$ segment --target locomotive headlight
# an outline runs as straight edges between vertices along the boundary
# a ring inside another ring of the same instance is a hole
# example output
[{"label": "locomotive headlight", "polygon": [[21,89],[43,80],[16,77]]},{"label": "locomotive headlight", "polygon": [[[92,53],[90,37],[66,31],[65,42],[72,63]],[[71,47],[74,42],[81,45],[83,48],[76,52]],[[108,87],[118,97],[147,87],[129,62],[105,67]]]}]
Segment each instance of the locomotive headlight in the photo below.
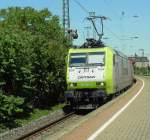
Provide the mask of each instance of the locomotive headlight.
[{"label": "locomotive headlight", "polygon": [[69,87],[73,87],[73,83],[68,84],[71,86]]},{"label": "locomotive headlight", "polygon": [[105,83],[103,82],[96,82],[96,85],[102,87],[106,86],[105,85]]},{"label": "locomotive headlight", "polygon": [[100,85],[103,86],[104,86],[104,82],[101,82]]},{"label": "locomotive headlight", "polygon": [[77,83],[70,83],[70,85],[69,83],[70,87],[74,87],[77,86]]}]

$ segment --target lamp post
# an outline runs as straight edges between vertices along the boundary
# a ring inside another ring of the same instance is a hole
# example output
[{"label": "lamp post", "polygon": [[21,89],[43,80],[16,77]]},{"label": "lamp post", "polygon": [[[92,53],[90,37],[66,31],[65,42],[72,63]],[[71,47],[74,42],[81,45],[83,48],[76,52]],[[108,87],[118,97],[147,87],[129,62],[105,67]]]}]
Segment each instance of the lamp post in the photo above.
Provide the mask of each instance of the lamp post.
[{"label": "lamp post", "polygon": [[142,71],[143,73],[144,64],[143,60],[144,56],[144,49],[139,49],[139,52],[140,50],[142,54],[141,55],[141,65]]},{"label": "lamp post", "polygon": [[146,53],[145,55],[147,56],[148,62],[147,71],[147,75],[149,75],[149,70],[150,66],[149,65],[149,61],[150,53]]}]

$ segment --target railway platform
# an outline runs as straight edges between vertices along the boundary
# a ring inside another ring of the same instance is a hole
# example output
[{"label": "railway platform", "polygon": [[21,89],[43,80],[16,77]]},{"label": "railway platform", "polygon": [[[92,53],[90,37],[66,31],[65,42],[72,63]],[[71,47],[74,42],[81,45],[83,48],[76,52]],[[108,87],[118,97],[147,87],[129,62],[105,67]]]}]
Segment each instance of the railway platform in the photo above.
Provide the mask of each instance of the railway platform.
[{"label": "railway platform", "polygon": [[112,101],[105,106],[98,110],[94,117],[92,117],[79,126],[77,127],[69,133],[61,137],[60,140],[150,140],[150,77],[141,77],[142,80],[138,80],[138,82],[129,90],[127,94],[121,95],[118,99],[114,99],[118,101]]},{"label": "railway platform", "polygon": [[143,78],[145,85],[143,89],[139,95],[123,113],[119,116],[102,132],[96,136],[95,140],[150,140],[150,77],[145,77]]}]

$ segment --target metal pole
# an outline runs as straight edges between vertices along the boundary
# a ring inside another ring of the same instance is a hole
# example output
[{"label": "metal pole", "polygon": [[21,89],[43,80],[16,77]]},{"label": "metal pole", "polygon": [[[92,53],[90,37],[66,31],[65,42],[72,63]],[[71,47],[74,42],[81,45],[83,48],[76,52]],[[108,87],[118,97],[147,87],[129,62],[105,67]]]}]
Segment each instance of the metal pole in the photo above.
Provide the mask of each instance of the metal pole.
[{"label": "metal pole", "polygon": [[[93,38],[96,39],[96,35],[94,27],[93,27],[92,31],[93,29]],[[89,16],[93,16],[94,17],[95,16],[95,12],[89,12]],[[96,22],[96,18],[92,20],[94,21],[93,22],[95,23]]]},{"label": "metal pole", "polygon": [[63,0],[63,26],[65,30],[66,33],[69,28],[70,30],[70,18],[69,5],[69,0]]},{"label": "metal pole", "polygon": [[84,27],[86,30],[86,38],[89,38],[90,36],[90,32],[88,31],[92,28],[89,26]]},{"label": "metal pole", "polygon": [[140,50],[142,53],[141,57],[141,61],[142,67],[141,65],[142,71],[143,73],[144,69],[144,61],[143,63],[144,59],[144,49],[140,49]]}]

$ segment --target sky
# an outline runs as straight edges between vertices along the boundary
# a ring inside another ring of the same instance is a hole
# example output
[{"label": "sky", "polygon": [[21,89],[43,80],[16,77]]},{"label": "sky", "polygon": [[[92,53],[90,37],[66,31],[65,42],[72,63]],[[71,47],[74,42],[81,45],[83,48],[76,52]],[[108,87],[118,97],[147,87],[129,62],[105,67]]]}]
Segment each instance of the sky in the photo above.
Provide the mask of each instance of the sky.
[{"label": "sky", "polygon": [[[104,37],[103,42],[107,45],[116,49],[128,55],[133,55],[135,54],[142,55],[141,49],[144,49],[145,55],[150,58],[150,29],[150,1],[148,0],[78,0],[89,12],[95,12],[96,15],[101,16],[105,16],[109,18],[104,22]],[[90,22],[86,21],[86,17],[90,14],[86,12],[75,2],[76,0],[70,0],[70,9],[71,29],[77,29],[79,37],[78,39],[74,41],[74,44],[83,44],[87,35],[87,30],[84,28],[87,26],[91,26],[90,33],[90,37],[93,37],[93,30]],[[48,8],[54,15],[58,15],[62,22],[62,0],[0,0],[0,9],[9,7],[14,6],[24,7],[29,6],[38,9]],[[97,20],[96,24],[100,32],[100,24]]]}]

